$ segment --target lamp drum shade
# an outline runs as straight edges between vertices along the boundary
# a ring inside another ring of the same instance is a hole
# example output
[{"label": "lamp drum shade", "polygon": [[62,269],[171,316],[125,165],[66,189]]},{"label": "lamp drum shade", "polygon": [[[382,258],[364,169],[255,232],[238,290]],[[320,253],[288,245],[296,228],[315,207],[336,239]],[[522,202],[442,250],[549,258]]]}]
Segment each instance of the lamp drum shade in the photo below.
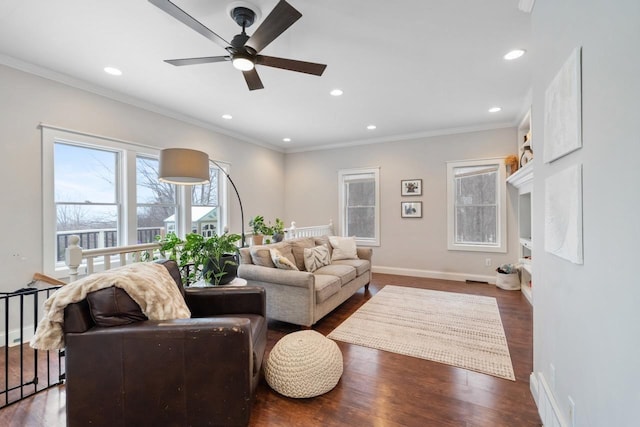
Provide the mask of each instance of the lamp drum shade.
[{"label": "lamp drum shade", "polygon": [[165,149],[160,151],[159,172],[159,181],[182,185],[191,185],[209,182],[209,159],[208,154],[197,150],[178,148]]}]

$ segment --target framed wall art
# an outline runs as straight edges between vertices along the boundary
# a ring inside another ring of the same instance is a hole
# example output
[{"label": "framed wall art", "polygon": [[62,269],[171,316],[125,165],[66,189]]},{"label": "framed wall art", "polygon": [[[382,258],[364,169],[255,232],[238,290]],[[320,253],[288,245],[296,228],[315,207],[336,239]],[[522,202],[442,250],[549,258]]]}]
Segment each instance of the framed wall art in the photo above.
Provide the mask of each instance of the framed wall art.
[{"label": "framed wall art", "polygon": [[409,180],[401,180],[401,196],[422,196],[422,179],[411,179]]},{"label": "framed wall art", "polygon": [[546,90],[545,95],[544,126],[544,146],[543,159],[546,164],[582,147],[581,98],[581,48],[577,47],[570,55]]},{"label": "framed wall art", "polygon": [[582,183],[582,164],[577,164],[546,178],[545,183],[545,251],[567,260],[576,264],[583,264]]},{"label": "framed wall art", "polygon": [[422,218],[422,202],[401,202],[401,218]]}]

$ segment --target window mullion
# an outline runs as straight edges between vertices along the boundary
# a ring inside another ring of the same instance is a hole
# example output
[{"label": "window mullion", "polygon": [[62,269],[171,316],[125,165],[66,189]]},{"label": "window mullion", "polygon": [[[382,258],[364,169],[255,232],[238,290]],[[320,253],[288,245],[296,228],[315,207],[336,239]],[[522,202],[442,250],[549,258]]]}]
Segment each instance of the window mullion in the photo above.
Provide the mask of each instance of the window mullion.
[{"label": "window mullion", "polygon": [[131,149],[123,152],[121,169],[120,167],[121,172],[118,176],[121,185],[119,185],[119,218],[122,222],[121,241],[120,245],[129,245],[137,243],[137,212],[136,205],[137,199],[136,176],[136,159],[137,153]]}]

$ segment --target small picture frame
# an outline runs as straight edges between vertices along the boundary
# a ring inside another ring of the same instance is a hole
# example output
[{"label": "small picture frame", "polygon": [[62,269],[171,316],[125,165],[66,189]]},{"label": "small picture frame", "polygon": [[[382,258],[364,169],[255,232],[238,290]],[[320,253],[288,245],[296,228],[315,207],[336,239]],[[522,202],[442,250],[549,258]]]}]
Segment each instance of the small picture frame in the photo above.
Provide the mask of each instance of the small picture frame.
[{"label": "small picture frame", "polygon": [[422,218],[422,202],[401,202],[401,218]]},{"label": "small picture frame", "polygon": [[422,179],[411,179],[409,180],[401,180],[401,196],[422,196]]}]

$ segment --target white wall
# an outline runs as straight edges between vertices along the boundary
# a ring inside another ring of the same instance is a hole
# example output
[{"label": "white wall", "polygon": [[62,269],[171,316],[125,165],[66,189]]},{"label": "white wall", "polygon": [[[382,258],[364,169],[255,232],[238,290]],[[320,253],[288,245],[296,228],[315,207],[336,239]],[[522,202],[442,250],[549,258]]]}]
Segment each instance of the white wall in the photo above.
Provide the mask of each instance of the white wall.
[{"label": "white wall", "polygon": [[[288,220],[294,219],[301,226],[324,223],[332,218],[338,233],[338,169],[380,166],[381,216],[381,246],[374,248],[373,262],[377,271],[430,276],[442,273],[453,279],[495,278],[495,267],[501,263],[517,261],[517,249],[516,213],[512,207],[516,193],[510,188],[508,203],[508,254],[447,251],[446,182],[446,161],[453,161],[504,156],[516,153],[517,137],[515,127],[497,130],[438,136],[413,140],[357,146],[339,149],[287,154],[285,159],[286,181],[285,209]],[[423,201],[423,219],[401,219],[399,202],[403,201]],[[400,197],[400,180],[423,179],[423,197]],[[485,267],[485,258],[492,258],[492,267]]]},{"label": "white wall", "polygon": [[[640,230],[638,215],[640,207],[640,169],[635,162],[640,156],[640,140],[638,129],[638,102],[640,95],[640,3],[636,0],[538,0],[533,11],[532,22],[534,78],[533,83],[533,139],[535,143],[534,206],[534,240],[536,248],[534,259],[534,369],[539,379],[544,379],[551,389],[563,418],[570,425],[568,396],[575,401],[575,426],[638,426],[638,408],[640,404],[640,288],[637,277]],[[582,45],[583,148],[548,165],[542,162],[544,127],[543,118],[545,90],[571,51]],[[576,265],[544,252],[544,182],[547,177],[575,164],[583,164],[583,201],[584,265]],[[555,366],[555,377],[550,366]]]},{"label": "white wall", "polygon": [[[41,132],[37,125],[42,123],[153,146],[160,148],[185,146],[207,152],[212,159],[230,162],[231,174],[243,200],[246,224],[250,216],[261,214],[268,218],[284,215],[283,185],[284,179],[284,157],[282,153],[260,147],[190,124],[5,66],[0,66],[0,143],[3,165],[0,169],[0,181],[2,185],[0,221],[3,225],[0,249],[0,264],[3,268],[0,290],[14,290],[23,286],[30,280],[35,272],[42,272],[42,200],[41,167]],[[230,193],[230,228],[232,232],[240,232],[241,222],[235,195]]]}]

